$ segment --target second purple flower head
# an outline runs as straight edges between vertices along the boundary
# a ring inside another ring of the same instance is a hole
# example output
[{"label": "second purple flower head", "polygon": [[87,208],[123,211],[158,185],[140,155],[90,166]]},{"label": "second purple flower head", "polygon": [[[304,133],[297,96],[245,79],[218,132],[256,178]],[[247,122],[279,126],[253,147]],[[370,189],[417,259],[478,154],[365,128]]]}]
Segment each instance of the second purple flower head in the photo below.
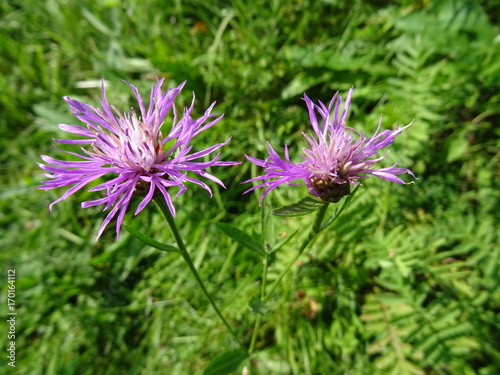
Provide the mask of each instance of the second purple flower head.
[{"label": "second purple flower head", "polygon": [[[257,165],[264,168],[264,174],[245,182],[258,181],[262,183],[249,189],[245,193],[261,187],[266,188],[261,197],[260,201],[271,191],[282,184],[293,185],[299,185],[304,183],[292,181],[303,180],[308,187],[311,194],[319,197],[326,203],[336,203],[344,196],[350,194],[350,187],[359,184],[359,180],[366,178],[372,175],[392,182],[405,183],[397,175],[408,173],[415,178],[414,174],[408,169],[396,167],[397,163],[390,167],[376,168],[375,164],[385,158],[388,154],[377,156],[379,150],[391,144],[396,136],[410,125],[393,130],[384,130],[380,132],[380,122],[376,132],[371,138],[367,138],[361,133],[345,125],[352,96],[352,87],[348,93],[343,112],[339,113],[342,100],[337,91],[327,107],[320,101],[315,105],[305,94],[304,96],[314,134],[302,134],[309,147],[304,147],[301,157],[305,160],[299,163],[293,163],[290,159],[288,149],[285,145],[283,160],[268,142],[268,157],[264,160],[246,156],[248,160]],[[319,122],[316,112],[321,116]]]}]

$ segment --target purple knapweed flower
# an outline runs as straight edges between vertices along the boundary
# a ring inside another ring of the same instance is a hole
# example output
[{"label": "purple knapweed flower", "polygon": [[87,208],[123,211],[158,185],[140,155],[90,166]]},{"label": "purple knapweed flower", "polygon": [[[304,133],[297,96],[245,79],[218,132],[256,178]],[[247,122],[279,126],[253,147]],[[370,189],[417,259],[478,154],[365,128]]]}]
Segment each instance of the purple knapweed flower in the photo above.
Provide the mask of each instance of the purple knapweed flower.
[{"label": "purple knapweed flower", "polygon": [[[267,187],[261,196],[260,201],[272,190],[282,184],[293,185],[301,185],[301,182],[291,183],[302,178],[312,194],[319,197],[326,203],[332,202],[336,203],[344,196],[350,194],[350,186],[359,184],[359,180],[373,175],[386,180],[399,183],[405,182],[395,175],[407,173],[415,177],[409,169],[395,167],[397,163],[391,167],[381,168],[374,168],[375,163],[385,158],[387,154],[373,158],[379,150],[391,144],[396,136],[410,125],[393,130],[384,130],[379,133],[381,118],[376,132],[371,138],[367,138],[361,133],[345,125],[353,90],[351,88],[348,93],[343,112],[339,117],[339,109],[342,99],[337,92],[327,107],[321,102],[315,104],[304,94],[304,100],[307,106],[311,123],[316,136],[303,133],[304,138],[308,144],[309,148],[303,148],[303,162],[294,163],[290,160],[288,148],[284,149],[285,159],[282,159],[267,141],[269,156],[264,160],[246,156],[248,160],[257,165],[264,168],[265,174],[244,182],[259,181],[263,183],[248,189],[245,193],[261,187]],[[315,111],[323,118],[320,124]]]},{"label": "purple knapweed flower", "polygon": [[[99,238],[107,225],[117,214],[116,230],[118,238],[123,218],[133,195],[144,197],[135,212],[135,216],[149,203],[155,194],[162,194],[170,211],[175,216],[175,210],[168,189],[175,186],[181,188],[176,195],[182,195],[187,189],[185,182],[192,182],[207,190],[211,194],[210,188],[203,182],[186,174],[191,172],[225,186],[218,178],[205,171],[208,166],[228,166],[240,163],[218,161],[220,153],[212,160],[207,162],[195,161],[226,145],[230,140],[214,145],[203,150],[191,153],[192,147],[190,143],[194,137],[218,122],[223,116],[213,118],[217,114],[211,114],[215,101],[198,120],[191,117],[194,104],[194,93],[191,106],[185,109],[179,120],[174,101],[186,82],[162,94],[163,78],[152,87],[149,106],[146,108],[136,86],[129,84],[135,95],[139,108],[139,114],[132,108],[130,113],[121,113],[115,107],[108,104],[103,81],[101,105],[102,109],[96,108],[68,97],[64,97],[75,115],[85,126],[60,124],[59,128],[84,138],[76,140],[54,139],[57,143],[73,145],[89,145],[82,148],[84,155],[67,151],[63,151],[84,160],[72,161],[58,160],[45,155],[40,156],[46,164],[38,163],[49,179],[37,188],[46,190],[70,185],[74,185],[50,205],[50,208],[98,178],[109,174],[108,180],[90,189],[89,191],[102,191],[103,197],[95,200],[82,202],[82,208],[104,204],[104,210],[111,209],[101,225],[97,238]],[[173,124],[166,137],[160,130],[171,107],[173,111]]]}]

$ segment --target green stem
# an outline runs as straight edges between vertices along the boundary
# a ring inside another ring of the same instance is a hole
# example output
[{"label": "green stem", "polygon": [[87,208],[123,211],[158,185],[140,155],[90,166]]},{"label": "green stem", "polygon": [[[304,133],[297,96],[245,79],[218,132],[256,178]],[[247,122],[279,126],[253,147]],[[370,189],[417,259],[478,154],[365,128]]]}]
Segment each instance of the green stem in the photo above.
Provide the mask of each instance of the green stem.
[{"label": "green stem", "polygon": [[[266,301],[272,294],[278,285],[309,244],[318,233],[333,223],[343,211],[346,206],[354,196],[358,188],[357,186],[352,193],[345,199],[340,207],[334,212],[330,218],[323,223],[329,205],[328,203],[323,205],[318,212],[312,227],[309,233],[302,243],[296,256],[287,265],[278,278],[273,284],[267,294],[266,293],[267,276],[269,259],[269,253],[264,260],[260,299],[262,302]],[[251,355],[255,349],[258,332],[261,321],[262,315],[258,313],[255,321],[248,353]],[[262,218],[263,226],[263,234],[265,231],[264,225],[265,220],[264,209]]]},{"label": "green stem", "polygon": [[[255,321],[249,350],[249,354],[252,354],[254,352],[256,343],[257,336],[261,320],[262,315],[259,313],[257,313],[256,321]],[[268,254],[264,260],[262,279],[261,290],[261,294],[260,296],[261,300],[264,300],[267,281],[267,273],[269,260],[269,256]]]},{"label": "green stem", "polygon": [[321,229],[321,224],[326,214],[329,204],[324,204],[322,208],[318,212],[316,218],[310,231],[308,235],[304,240],[301,245],[297,254],[291,262],[289,262],[285,269],[282,272],[279,277],[274,283],[268,293],[264,296],[263,300],[266,300],[274,291],[277,286],[292,266],[302,254],[305,249],[315,236]]},{"label": "green stem", "polygon": [[181,254],[188,265],[195,278],[214,309],[222,321],[229,331],[239,344],[243,347],[237,336],[222,314],[212,297],[209,293],[204,284],[191,258],[183,241],[176,225],[173,217],[165,202],[163,198],[157,197],[159,198],[154,198],[155,203],[156,203],[170,227],[180,250]]},{"label": "green stem", "polygon": [[321,231],[333,223],[339,216],[350,201],[352,200],[356,193],[360,185],[359,185],[354,188],[354,189],[347,197],[343,202],[341,206],[335,212],[326,222],[322,224],[318,231],[318,232]]}]

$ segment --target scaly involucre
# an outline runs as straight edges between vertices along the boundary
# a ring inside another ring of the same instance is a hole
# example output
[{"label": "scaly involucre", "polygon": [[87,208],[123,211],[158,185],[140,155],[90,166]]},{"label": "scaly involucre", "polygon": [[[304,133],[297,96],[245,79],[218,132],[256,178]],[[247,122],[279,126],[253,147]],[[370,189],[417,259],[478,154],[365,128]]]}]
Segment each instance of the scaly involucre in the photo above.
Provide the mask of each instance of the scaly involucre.
[{"label": "scaly involucre", "polygon": [[[285,145],[283,160],[268,142],[268,157],[264,160],[246,156],[248,160],[264,169],[265,174],[244,182],[258,181],[263,182],[244,192],[246,193],[261,187],[266,188],[261,197],[260,202],[271,191],[282,184],[293,185],[300,185],[304,183],[292,181],[303,180],[308,187],[311,194],[318,196],[325,202],[337,202],[344,196],[350,194],[350,186],[359,184],[359,180],[373,175],[386,180],[399,183],[405,182],[395,175],[407,173],[415,177],[409,169],[396,167],[397,163],[390,167],[382,168],[374,168],[375,164],[388,155],[377,156],[379,150],[391,144],[396,136],[410,125],[392,130],[384,130],[380,133],[381,118],[376,132],[371,138],[367,138],[361,133],[345,125],[352,96],[352,87],[348,93],[343,112],[340,115],[340,107],[342,100],[337,91],[327,107],[320,101],[315,105],[304,93],[304,96],[314,134],[302,134],[309,147],[303,149],[302,157],[305,161],[298,163],[293,163],[290,159],[288,149]],[[321,116],[319,123],[316,112]]]},{"label": "scaly involucre", "polygon": [[[47,181],[43,181],[39,189],[47,190],[70,185],[74,185],[50,205],[50,209],[55,204],[65,199],[88,184],[106,175],[108,179],[88,191],[102,191],[102,197],[98,199],[82,202],[82,208],[104,204],[104,210],[111,210],[103,222],[97,235],[98,239],[105,228],[117,214],[116,231],[118,237],[123,219],[133,195],[144,197],[134,214],[141,212],[156,194],[163,196],[171,213],[175,216],[175,208],[172,202],[169,189],[175,186],[180,188],[176,195],[182,195],[187,189],[185,182],[192,182],[202,187],[212,194],[208,185],[196,178],[190,177],[186,173],[191,172],[215,182],[224,187],[223,183],[215,176],[204,170],[212,166],[229,166],[239,163],[218,161],[219,153],[211,161],[205,162],[197,161],[228,143],[230,138],[226,142],[217,144],[200,151],[190,153],[192,149],[190,142],[194,137],[215,124],[224,116],[211,113],[215,102],[205,111],[204,115],[197,119],[191,117],[194,104],[194,93],[192,103],[179,118],[173,101],[186,83],[162,93],[163,78],[152,87],[149,106],[146,108],[137,88],[128,83],[135,95],[139,108],[139,114],[132,108],[130,113],[122,113],[108,103],[103,82],[102,89],[101,110],[68,97],[64,98],[76,116],[85,126],[60,124],[58,128],[83,138],[78,140],[54,139],[56,143],[74,145],[88,145],[81,148],[85,155],[62,150],[82,160],[72,161],[58,160],[46,155],[40,156],[46,164],[38,163],[46,173]],[[171,108],[173,112],[173,123],[166,137],[160,131]]]}]

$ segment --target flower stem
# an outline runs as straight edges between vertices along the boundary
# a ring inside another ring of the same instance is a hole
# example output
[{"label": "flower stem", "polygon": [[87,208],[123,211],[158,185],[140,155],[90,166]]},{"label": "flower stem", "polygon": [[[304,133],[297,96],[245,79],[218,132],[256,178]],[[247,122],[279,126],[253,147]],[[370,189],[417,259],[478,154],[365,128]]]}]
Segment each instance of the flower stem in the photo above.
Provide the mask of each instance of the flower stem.
[{"label": "flower stem", "polygon": [[237,336],[222,314],[214,300],[206,288],[200,276],[182,239],[173,217],[165,202],[162,198],[158,197],[159,198],[153,198],[158,207],[159,208],[170,227],[180,250],[181,254],[188,265],[196,280],[206,296],[219,317],[232,335],[241,346],[243,347]]},{"label": "flower stem", "polygon": [[[256,343],[257,336],[261,320],[262,315],[258,312],[256,318],[254,325],[250,346],[248,351],[250,355],[254,352]],[[267,273],[269,261],[269,255],[267,255],[263,262],[263,269],[261,289],[260,297],[262,301],[264,300],[267,281]]]},{"label": "flower stem", "polygon": [[336,220],[353,198],[359,187],[360,186],[356,186],[356,187],[347,198],[343,201],[342,205],[338,208],[330,218],[323,223],[323,220],[326,214],[329,204],[324,204],[322,208],[318,212],[316,218],[310,231],[308,235],[304,240],[301,245],[298,253],[290,263],[286,267],[282,272],[278,278],[274,283],[269,291],[262,300],[265,301],[274,291],[277,286],[288,271],[301,255],[305,249],[315,236],[318,233],[330,225]]},{"label": "flower stem", "polygon": [[312,227],[308,235],[304,240],[301,245],[297,254],[288,264],[274,283],[268,293],[263,297],[265,301],[274,291],[277,286],[292,266],[302,254],[305,249],[315,236],[321,229],[321,224],[326,214],[329,204],[324,204],[318,212]]},{"label": "flower stem", "polygon": [[[267,276],[269,263],[271,254],[267,254],[264,260],[260,298],[261,302],[265,302],[272,294],[278,285],[309,244],[318,233],[333,223],[343,211],[346,206],[353,198],[358,188],[358,185],[351,194],[345,199],[340,207],[334,212],[330,218],[323,222],[327,212],[329,204],[327,203],[322,206],[317,213],[316,217],[310,231],[307,236],[303,241],[296,256],[289,262],[278,278],[273,284],[267,294],[266,292]],[[261,313],[257,313],[256,319],[254,325],[250,346],[248,352],[250,355],[255,351],[256,341],[262,317]],[[265,214],[263,209],[263,215],[262,219],[263,225],[263,234],[265,231]]]},{"label": "flower stem", "polygon": [[318,231],[319,232],[321,231],[333,223],[339,216],[343,211],[344,209],[350,202],[354,197],[356,193],[359,188],[359,185],[354,188],[354,189],[347,197],[343,202],[342,204],[329,219],[322,224]]}]

